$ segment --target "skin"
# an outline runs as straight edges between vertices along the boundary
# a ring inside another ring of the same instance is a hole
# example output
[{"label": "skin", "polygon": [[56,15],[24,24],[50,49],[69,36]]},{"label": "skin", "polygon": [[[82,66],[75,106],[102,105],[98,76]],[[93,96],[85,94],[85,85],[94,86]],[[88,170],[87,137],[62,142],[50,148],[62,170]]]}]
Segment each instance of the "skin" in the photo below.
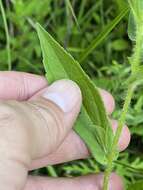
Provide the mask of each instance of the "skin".
[{"label": "skin", "polygon": [[[80,138],[72,129],[72,127],[77,117],[80,110],[82,99],[81,93],[79,87],[73,82],[69,80],[61,80],[56,82],[49,86],[45,78],[40,76],[26,73],[14,72],[0,72],[0,151],[0,189],[7,190],[62,190],[66,189],[71,190],[101,190],[102,186],[103,174],[91,175],[75,178],[58,178],[38,177],[28,176],[28,171],[34,169],[49,165],[85,158],[89,156],[89,152],[83,141]],[[115,105],[113,97],[107,91],[99,89],[101,94],[108,114],[111,114]],[[130,140],[130,134],[126,125],[123,129],[118,145],[120,151],[124,150],[128,145]],[[122,190],[123,186],[121,178],[114,173],[111,174],[109,186],[110,190]],[[113,130],[116,131],[117,125],[117,121],[113,120],[112,123]]]}]

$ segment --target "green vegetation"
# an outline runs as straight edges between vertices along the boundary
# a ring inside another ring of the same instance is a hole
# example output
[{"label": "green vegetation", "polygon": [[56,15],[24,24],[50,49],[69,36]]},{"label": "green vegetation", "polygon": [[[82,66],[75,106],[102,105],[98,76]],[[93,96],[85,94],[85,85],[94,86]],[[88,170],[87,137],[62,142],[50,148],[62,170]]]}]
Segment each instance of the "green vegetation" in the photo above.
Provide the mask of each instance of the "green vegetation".
[{"label": "green vegetation", "polygon": [[[116,101],[116,109],[111,117],[119,119],[120,127],[113,141],[111,141],[111,145],[107,145],[107,141],[112,132],[102,134],[107,135],[107,139],[101,135],[101,131],[96,126],[97,136],[98,140],[94,142],[98,148],[91,148],[90,142],[86,142],[85,135],[81,136],[89,146],[94,156],[96,160],[90,159],[72,162],[54,167],[49,167],[35,171],[34,173],[40,173],[57,176],[74,176],[83,175],[89,173],[97,173],[106,170],[106,161],[99,158],[107,152],[111,152],[107,165],[107,169],[105,177],[104,189],[107,189],[107,184],[109,175],[112,169],[124,178],[125,185],[129,190],[133,188],[132,182],[137,189],[136,184],[141,187],[143,176],[143,153],[142,149],[143,143],[143,94],[142,96],[143,89],[141,85],[143,78],[143,69],[140,63],[142,62],[143,20],[141,12],[143,8],[143,4],[141,0],[133,0],[127,1],[123,0],[118,0],[114,1],[110,0],[100,0],[87,2],[86,0],[78,1],[80,0],[60,0],[45,0],[41,1],[35,0],[22,0],[8,1],[8,0],[1,4],[0,31],[0,70],[6,70],[12,68],[12,70],[31,72],[44,75],[44,71],[41,59],[41,51],[37,35],[35,31],[36,27],[35,23],[38,22],[70,53],[79,61],[83,69],[90,77],[92,81],[97,86],[106,89],[112,93]],[[130,145],[126,151],[119,154],[118,161],[114,161],[115,155],[114,155],[119,135],[125,120],[131,131],[132,135],[132,140]],[[98,121],[103,122],[103,128],[105,131],[107,127],[105,121],[106,117],[100,118],[106,113],[100,113],[100,108],[95,112],[101,120],[96,121],[90,112],[87,99],[88,94],[93,94],[87,91],[85,94],[85,100],[84,105],[88,113],[91,118],[86,119],[86,123],[90,120],[95,124],[99,124]],[[67,54],[64,55],[63,50],[59,48],[58,56],[63,59],[65,56],[68,62],[76,62]],[[59,46],[49,37],[48,43],[52,45],[53,50]],[[52,74],[48,73],[48,77],[50,77],[50,81],[62,77],[57,75],[53,78]],[[82,73],[86,80],[86,75],[81,71],[77,64],[77,72]],[[129,2],[131,10],[128,23],[128,10],[129,12],[128,2]],[[87,86],[91,86],[88,90],[91,92],[92,84],[87,80]],[[134,48],[133,54],[130,39],[133,40]],[[79,79],[74,79],[78,82],[81,88],[82,85]],[[52,57],[56,58],[55,53],[51,50]],[[102,102],[98,99],[100,105],[102,108]],[[95,110],[94,104],[91,110]],[[127,26],[128,29],[129,39],[127,33]],[[44,48],[41,42],[43,53]],[[134,96],[132,96],[134,89],[135,91]],[[96,156],[98,150],[99,152],[98,157]],[[86,118],[83,114],[81,118]],[[101,160],[100,164],[96,161]],[[128,57],[132,54],[131,59]],[[95,89],[94,93],[98,94]],[[74,76],[67,76],[73,78]],[[59,64],[57,59],[56,63]],[[87,113],[83,112],[86,116]]]},{"label": "green vegetation", "polygon": [[80,87],[82,94],[83,101],[83,105],[81,109],[81,113],[80,113],[74,128],[76,132],[80,135],[89,148],[94,158],[101,164],[106,165],[107,163],[107,154],[110,150],[113,142],[113,134],[112,129],[101,98],[97,88],[82,69],[77,61],[74,60],[71,56],[37,23],[37,30],[39,37],[43,54],[43,60],[46,72],[46,76],[49,83],[64,78],[68,78],[76,82]]}]

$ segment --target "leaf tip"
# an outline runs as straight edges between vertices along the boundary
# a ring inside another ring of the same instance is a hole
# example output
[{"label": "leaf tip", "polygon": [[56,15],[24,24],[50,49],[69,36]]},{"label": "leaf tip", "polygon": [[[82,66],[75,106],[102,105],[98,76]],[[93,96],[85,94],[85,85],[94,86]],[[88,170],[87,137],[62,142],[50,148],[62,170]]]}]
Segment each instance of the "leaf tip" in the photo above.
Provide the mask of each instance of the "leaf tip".
[{"label": "leaf tip", "polygon": [[36,22],[36,29],[38,33],[39,31],[42,27],[40,24],[41,23]]}]

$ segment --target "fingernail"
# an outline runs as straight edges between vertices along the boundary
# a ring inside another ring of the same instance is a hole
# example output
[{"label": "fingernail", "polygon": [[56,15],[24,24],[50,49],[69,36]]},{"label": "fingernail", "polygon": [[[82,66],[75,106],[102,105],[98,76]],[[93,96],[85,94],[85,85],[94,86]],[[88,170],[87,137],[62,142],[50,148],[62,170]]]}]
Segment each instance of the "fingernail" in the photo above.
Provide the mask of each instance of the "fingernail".
[{"label": "fingernail", "polygon": [[44,91],[43,97],[49,100],[50,100],[60,107],[64,112],[70,112],[76,105],[76,104],[81,102],[81,93],[79,88],[76,83],[70,80],[66,80],[65,79],[54,82],[52,85],[50,85],[46,91],[45,93]]}]

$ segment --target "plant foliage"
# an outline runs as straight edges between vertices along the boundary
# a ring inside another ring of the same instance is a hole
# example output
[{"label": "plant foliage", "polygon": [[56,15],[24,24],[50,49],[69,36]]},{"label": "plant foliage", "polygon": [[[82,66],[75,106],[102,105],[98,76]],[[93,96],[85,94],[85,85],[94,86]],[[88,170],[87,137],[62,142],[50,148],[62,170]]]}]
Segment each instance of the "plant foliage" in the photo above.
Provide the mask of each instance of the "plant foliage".
[{"label": "plant foliage", "polygon": [[80,66],[78,62],[73,59],[73,57],[64,50],[38,23],[37,25],[37,29],[40,41],[43,54],[43,60],[46,72],[46,77],[50,83],[54,81],[59,79],[68,78],[76,82],[80,87],[83,97],[83,106],[78,120],[76,124],[75,129],[78,133],[84,140],[88,146],[91,151],[93,156],[95,157],[97,161],[103,164],[107,163],[106,157],[110,149],[112,143],[113,135],[109,120],[107,115],[101,98],[97,88],[85,73]]}]

